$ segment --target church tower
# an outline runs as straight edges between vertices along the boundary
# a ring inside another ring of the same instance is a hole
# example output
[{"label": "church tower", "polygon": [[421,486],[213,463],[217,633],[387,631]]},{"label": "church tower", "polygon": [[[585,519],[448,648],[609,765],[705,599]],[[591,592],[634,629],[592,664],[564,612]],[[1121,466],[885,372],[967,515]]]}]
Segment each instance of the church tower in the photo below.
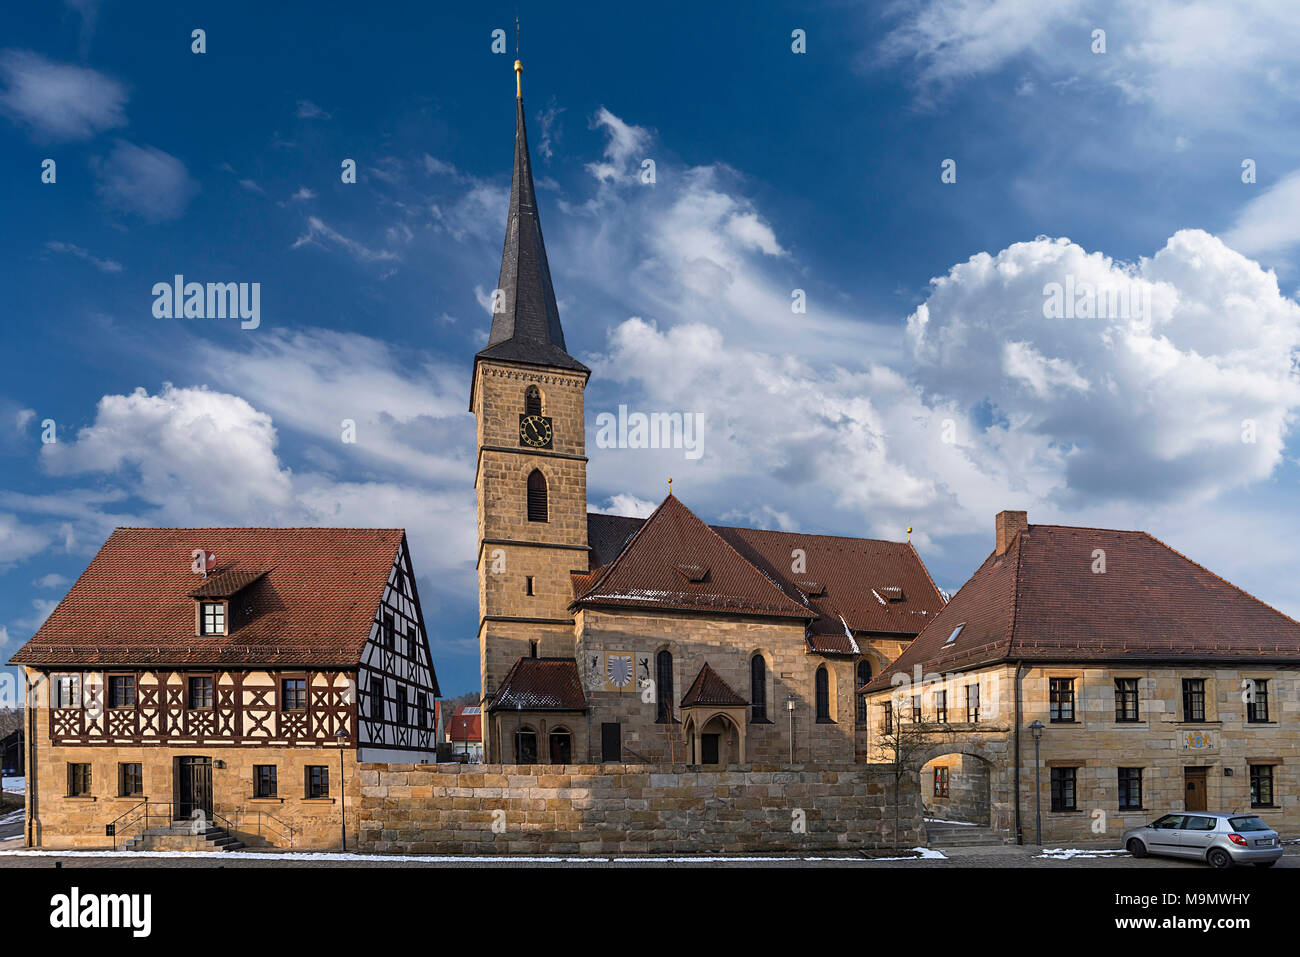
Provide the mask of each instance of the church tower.
[{"label": "church tower", "polygon": [[[526,134],[521,85],[522,64],[516,59],[517,96],[513,177],[499,282],[493,294],[493,317],[487,346],[475,355],[470,403],[477,425],[477,498],[481,692],[486,703],[520,657],[574,658],[574,624],[568,607],[573,595],[569,571],[587,569],[587,528],[584,390],[591,371],[567,353],[543,241]],[[489,721],[483,721],[485,755],[497,755],[487,739]]]}]

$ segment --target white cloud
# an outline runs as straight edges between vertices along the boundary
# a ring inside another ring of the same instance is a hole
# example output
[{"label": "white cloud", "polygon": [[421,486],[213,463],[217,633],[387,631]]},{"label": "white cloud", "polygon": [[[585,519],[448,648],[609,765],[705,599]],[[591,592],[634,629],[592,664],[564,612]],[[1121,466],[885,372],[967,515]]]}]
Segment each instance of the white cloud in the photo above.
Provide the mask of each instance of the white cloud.
[{"label": "white cloud", "polygon": [[93,164],[97,179],[96,190],[109,209],[135,214],[149,222],[163,222],[179,217],[198,188],[197,184],[192,180],[184,163],[175,157],[154,147],[136,145],[119,139],[106,158],[100,158]]},{"label": "white cloud", "polygon": [[106,395],[99,401],[94,422],[80,431],[73,440],[42,446],[41,460],[48,473],[58,476],[93,474],[115,475],[154,510],[156,521],[193,524],[200,515],[205,523],[244,525],[270,522],[291,504],[291,473],[280,465],[275,454],[276,434],[270,417],[240,398],[199,388],[176,388],[167,384],[158,395],[150,395],[141,387],[129,395]]},{"label": "white cloud", "polygon": [[[863,63],[896,69],[900,63],[910,65],[924,101],[977,77],[1015,67],[1022,89],[1026,67],[1056,84],[1067,83],[1149,110],[1152,114],[1193,129],[1248,130],[1276,134],[1276,104],[1295,100],[1300,84],[1294,53],[1300,42],[1300,24],[1290,0],[1253,0],[1248,4],[1154,0],[1138,4],[1109,0],[925,0],[916,4],[893,4],[888,15],[894,24]],[[1106,53],[1092,53],[1092,31],[1105,29]]]},{"label": "white cloud", "polygon": [[1247,203],[1239,213],[1233,226],[1224,236],[1225,243],[1246,253],[1256,255],[1285,252],[1300,243],[1300,169],[1290,173]]},{"label": "white cloud", "polygon": [[630,517],[645,518],[652,514],[657,506],[655,502],[642,499],[627,493],[620,493],[612,496],[606,500],[605,504],[596,510],[603,513]]},{"label": "white cloud", "polygon": [[29,130],[34,138],[42,141],[61,142],[88,139],[105,130],[125,125],[127,93],[121,83],[97,71],[68,64],[55,63],[31,51],[8,50],[0,54],[0,72],[6,87],[0,94],[0,111]]},{"label": "white cloud", "polygon": [[356,261],[364,263],[396,260],[398,255],[390,250],[373,248],[350,238],[333,229],[317,216],[309,216],[307,222],[307,231],[296,239],[291,248],[296,249],[309,245],[324,247],[327,243],[337,246],[346,252]]},{"label": "white cloud", "polygon": [[24,524],[14,514],[0,513],[0,566],[23,560],[45,549],[51,543],[51,536],[48,531]]},{"label": "white cloud", "polygon": [[327,120],[331,118],[331,114],[327,112],[314,103],[308,100],[299,100],[297,104],[296,115],[300,119],[323,119]]},{"label": "white cloud", "polygon": [[603,162],[587,164],[587,170],[601,182],[624,178],[630,175],[626,168],[629,160],[635,160],[638,167],[650,140],[649,130],[625,122],[602,106],[592,119],[592,127],[603,129],[607,135]]},{"label": "white cloud", "polygon": [[316,192],[307,187],[303,186],[291,196],[291,201],[304,202],[316,198],[317,194]]},{"label": "white cloud", "polygon": [[45,244],[45,248],[53,252],[69,254],[89,262],[102,272],[109,273],[118,273],[122,271],[122,264],[113,259],[97,257],[81,247],[72,244],[59,241],[50,241]]},{"label": "white cloud", "polygon": [[62,575],[55,573],[50,573],[32,581],[33,585],[39,588],[56,588],[70,584],[71,580]]}]

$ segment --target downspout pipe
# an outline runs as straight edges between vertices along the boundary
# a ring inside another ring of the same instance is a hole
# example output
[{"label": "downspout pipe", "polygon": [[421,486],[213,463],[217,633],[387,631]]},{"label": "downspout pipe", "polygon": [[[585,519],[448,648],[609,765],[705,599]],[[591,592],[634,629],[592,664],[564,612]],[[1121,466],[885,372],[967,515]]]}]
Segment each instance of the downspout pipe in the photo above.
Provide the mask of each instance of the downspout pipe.
[{"label": "downspout pipe", "polygon": [[1016,661],[1014,682],[1015,716],[1014,743],[1015,758],[1014,765],[1014,789],[1015,793],[1014,818],[1016,845],[1023,845],[1021,781],[1021,736],[1022,714],[1022,681],[1024,670],[1022,661]]},{"label": "downspout pipe", "polygon": [[25,707],[28,726],[27,734],[28,754],[25,770],[26,774],[27,842],[28,848],[35,847],[35,828],[34,824],[37,812],[39,773],[38,775],[36,732],[36,696],[33,691],[34,687],[30,674],[24,668],[24,679],[26,691]]}]

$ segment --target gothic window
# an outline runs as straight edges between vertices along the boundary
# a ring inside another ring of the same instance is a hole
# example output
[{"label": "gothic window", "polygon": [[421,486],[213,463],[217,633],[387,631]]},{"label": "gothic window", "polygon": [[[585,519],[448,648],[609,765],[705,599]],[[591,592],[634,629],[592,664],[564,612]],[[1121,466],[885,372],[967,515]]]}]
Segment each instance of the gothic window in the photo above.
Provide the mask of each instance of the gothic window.
[{"label": "gothic window", "polygon": [[515,740],[516,744],[515,753],[515,764],[538,764],[537,745],[537,733],[532,729],[525,726],[516,731]]},{"label": "gothic window", "polygon": [[550,764],[572,764],[572,735],[566,728],[560,727],[550,731],[549,738]]},{"label": "gothic window", "polygon": [[[857,663],[856,670],[857,687],[860,689],[871,681],[872,675],[872,669],[869,661],[862,659]],[[866,695],[858,694],[857,699],[857,719],[859,724],[866,724],[867,717]]]},{"label": "gothic window", "polygon": [[527,517],[530,522],[548,522],[548,497],[546,479],[539,470],[533,470],[527,478]]},{"label": "gothic window", "polygon": [[671,652],[665,649],[659,651],[656,656],[656,695],[657,713],[656,722],[661,723],[670,723],[673,719],[673,660]]},{"label": "gothic window", "polygon": [[529,386],[525,392],[524,409],[525,415],[542,415],[542,402],[540,392],[536,386]]},{"label": "gothic window", "polygon": [[821,723],[833,723],[833,718],[831,717],[830,702],[829,675],[825,665],[818,667],[815,677],[815,694],[816,722]]},{"label": "gothic window", "polygon": [[766,698],[766,666],[764,658],[759,654],[754,654],[751,659],[751,686],[750,690],[751,704],[751,723],[764,723],[768,722]]}]

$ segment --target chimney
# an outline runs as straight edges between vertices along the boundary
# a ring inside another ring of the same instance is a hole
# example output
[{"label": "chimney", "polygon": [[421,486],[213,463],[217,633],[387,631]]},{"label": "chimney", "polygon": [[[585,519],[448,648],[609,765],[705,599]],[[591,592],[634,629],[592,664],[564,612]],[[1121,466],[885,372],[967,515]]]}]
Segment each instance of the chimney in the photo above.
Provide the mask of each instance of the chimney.
[{"label": "chimney", "polygon": [[1027,511],[1004,510],[998,513],[995,518],[995,532],[996,538],[995,555],[1001,555],[1005,554],[1018,534],[1028,529]]}]

